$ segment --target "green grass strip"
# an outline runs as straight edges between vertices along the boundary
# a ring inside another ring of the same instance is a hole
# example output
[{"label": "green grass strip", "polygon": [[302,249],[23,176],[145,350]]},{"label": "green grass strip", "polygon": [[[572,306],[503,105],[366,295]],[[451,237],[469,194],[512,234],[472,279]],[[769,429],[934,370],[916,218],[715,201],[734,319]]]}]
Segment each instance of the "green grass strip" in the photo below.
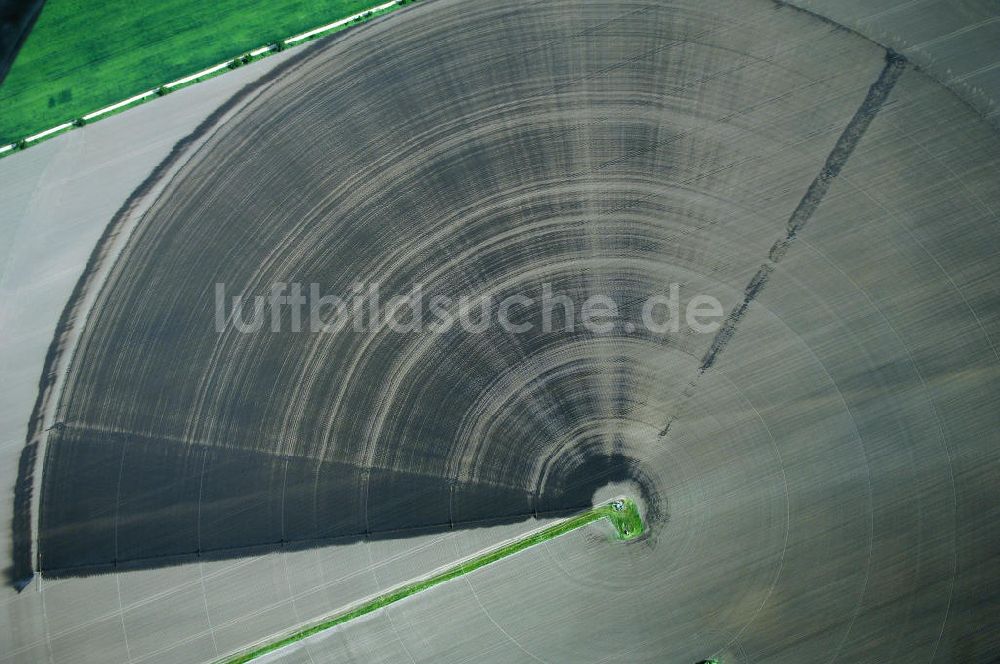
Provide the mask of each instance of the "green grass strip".
[{"label": "green grass strip", "polygon": [[470,559],[458,563],[432,576],[388,591],[354,608],[346,610],[276,640],[222,661],[226,664],[242,664],[311,636],[371,613],[432,587],[467,574],[531,547],[565,534],[602,519],[608,519],[615,529],[617,539],[623,541],[635,539],[645,533],[645,525],[634,501],[627,498],[619,498],[597,506],[585,512],[529,534]]},{"label": "green grass strip", "polygon": [[[85,115],[229,60],[245,57],[249,51],[280,43],[284,49],[286,39],[324,24],[364,12],[364,18],[286,45],[291,47],[349,28],[396,9],[399,5],[371,13],[378,0],[274,0],[252,4],[239,0],[158,0],[154,3],[137,3],[132,0],[49,0],[0,88],[0,146],[15,145],[5,155],[38,142],[23,139],[64,124],[77,123]],[[258,59],[278,50],[274,48],[249,59]],[[124,108],[156,98],[154,94]]]}]

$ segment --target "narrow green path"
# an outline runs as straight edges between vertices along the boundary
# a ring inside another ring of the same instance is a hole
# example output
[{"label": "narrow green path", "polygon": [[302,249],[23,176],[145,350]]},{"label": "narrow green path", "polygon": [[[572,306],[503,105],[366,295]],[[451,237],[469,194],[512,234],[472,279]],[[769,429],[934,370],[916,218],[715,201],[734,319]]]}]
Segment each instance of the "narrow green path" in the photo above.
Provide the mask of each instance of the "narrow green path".
[{"label": "narrow green path", "polygon": [[242,664],[318,633],[353,620],[432,587],[464,575],[531,547],[560,536],[602,519],[608,519],[615,528],[617,540],[632,540],[643,534],[645,526],[636,504],[630,498],[619,498],[594,507],[581,514],[558,522],[454,565],[429,577],[392,589],[360,605],[333,615],[317,623],[300,629],[288,635],[222,661],[226,664]]}]

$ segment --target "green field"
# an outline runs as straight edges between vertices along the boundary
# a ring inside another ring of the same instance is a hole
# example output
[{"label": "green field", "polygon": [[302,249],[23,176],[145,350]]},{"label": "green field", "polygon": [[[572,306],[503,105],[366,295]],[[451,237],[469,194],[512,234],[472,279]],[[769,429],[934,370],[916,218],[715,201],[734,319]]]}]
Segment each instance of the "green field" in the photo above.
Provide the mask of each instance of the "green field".
[{"label": "green field", "polygon": [[0,88],[0,143],[5,145],[231,58],[243,52],[349,16],[377,4],[380,0],[271,0],[267,2],[224,0],[159,0],[150,3],[127,0],[49,0]]},{"label": "green field", "polygon": [[572,517],[456,564],[430,577],[391,590],[356,607],[331,616],[319,622],[226,660],[224,664],[242,664],[318,633],[353,620],[432,587],[466,574],[514,554],[602,519],[608,519],[615,529],[616,539],[624,541],[636,539],[645,532],[645,525],[637,506],[631,499],[626,499],[605,503]]}]

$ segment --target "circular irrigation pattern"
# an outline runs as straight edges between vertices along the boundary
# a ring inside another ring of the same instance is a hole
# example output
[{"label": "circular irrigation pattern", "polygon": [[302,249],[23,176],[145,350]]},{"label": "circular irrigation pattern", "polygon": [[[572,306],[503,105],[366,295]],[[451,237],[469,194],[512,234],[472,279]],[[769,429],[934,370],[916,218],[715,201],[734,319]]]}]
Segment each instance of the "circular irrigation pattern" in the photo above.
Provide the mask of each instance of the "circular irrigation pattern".
[{"label": "circular irrigation pattern", "polygon": [[[595,525],[469,577],[457,594],[455,633],[477,634],[543,661],[695,661],[721,652],[734,661],[955,661],[996,656],[995,535],[986,468],[996,469],[997,315],[997,136],[955,97],[902,59],[852,33],[776,3],[610,1],[485,3],[436,0],[319,44],[243,93],[137,195],[114,223],[131,228],[102,278],[75,345],[47,439],[38,539],[39,568],[53,576],[180,564],[196,559],[469,529],[573,511],[610,486],[631,486],[646,509],[652,533],[638,542],[615,545]],[[382,303],[419,285],[426,295],[516,297],[512,322],[531,329],[432,329],[430,311],[413,314],[405,331],[348,305],[349,316],[292,314],[299,293],[306,311],[324,295],[358,296],[377,284]],[[609,329],[543,325],[546,292],[565,298],[577,316],[595,295],[616,303]],[[434,652],[424,633],[444,623],[412,602],[389,611],[404,652]],[[262,306],[259,328],[233,323],[233,295]],[[677,325],[651,328],[642,315],[652,297]],[[718,315],[690,319],[698,301]]]}]

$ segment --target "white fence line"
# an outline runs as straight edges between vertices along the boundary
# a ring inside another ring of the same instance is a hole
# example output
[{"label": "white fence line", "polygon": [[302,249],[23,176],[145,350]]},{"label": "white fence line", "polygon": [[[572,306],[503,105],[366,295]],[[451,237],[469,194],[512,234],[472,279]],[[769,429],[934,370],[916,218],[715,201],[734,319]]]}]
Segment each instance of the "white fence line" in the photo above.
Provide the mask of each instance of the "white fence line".
[{"label": "white fence line", "polygon": [[[291,45],[358,20],[369,14],[386,10],[401,4],[400,0],[392,0],[336,21],[279,41],[287,45]],[[82,116],[82,120],[89,121],[157,94],[159,88],[155,88]],[[242,56],[238,55],[231,59],[195,73],[162,85],[163,88],[169,89],[178,87],[228,68],[233,61]],[[69,121],[23,139],[24,144],[31,143],[74,126],[76,121]],[[257,57],[276,49],[272,43],[249,51],[250,57]],[[19,144],[17,143],[0,146],[0,154],[14,150]]]},{"label": "white fence line", "polygon": [[104,114],[109,113],[122,107],[151,96],[155,94],[155,90],[150,90],[99,110],[93,112],[83,116],[83,119],[89,120]]},{"label": "white fence line", "polygon": [[295,36],[289,38],[285,40],[285,44],[291,44],[308,38],[346,24],[371,12],[375,12],[390,8],[399,3],[394,0],[393,1],[370,8],[359,13]]},{"label": "white fence line", "polygon": [[164,84],[164,87],[169,88],[180,86],[228,67],[230,60],[216,65],[196,73],[169,83]]},{"label": "white fence line", "polygon": [[35,141],[70,127],[74,124],[70,122],[52,128],[42,132],[26,138],[25,141],[30,142]]}]

